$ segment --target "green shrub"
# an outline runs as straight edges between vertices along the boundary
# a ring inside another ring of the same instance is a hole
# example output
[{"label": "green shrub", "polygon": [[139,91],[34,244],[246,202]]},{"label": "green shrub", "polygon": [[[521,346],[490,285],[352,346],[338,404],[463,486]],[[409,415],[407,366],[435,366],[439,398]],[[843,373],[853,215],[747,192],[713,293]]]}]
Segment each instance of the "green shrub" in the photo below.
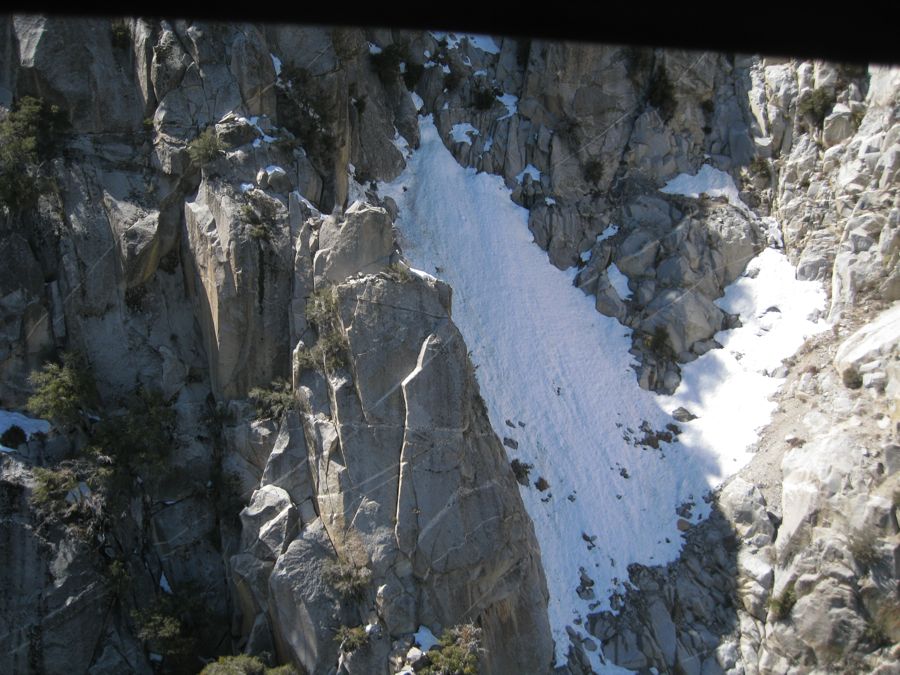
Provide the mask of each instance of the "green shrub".
[{"label": "green shrub", "polygon": [[849,549],[854,559],[860,567],[867,571],[871,569],[878,561],[877,537],[875,532],[868,531],[866,532],[857,532],[852,535],[849,542]]},{"label": "green shrub", "polygon": [[361,599],[368,588],[371,580],[371,573],[368,568],[356,565],[350,560],[338,558],[326,562],[323,568],[322,577],[332,587],[345,599]]},{"label": "green shrub", "polygon": [[125,561],[116,559],[110,562],[107,568],[104,578],[107,586],[112,593],[121,598],[124,594],[132,585],[133,580],[128,570]]},{"label": "green shrub", "polygon": [[650,70],[653,64],[654,58],[654,52],[652,48],[636,46],[623,47],[623,54],[625,58],[625,66],[628,76],[633,79],[638,78],[641,74]]},{"label": "green shrub", "polygon": [[410,91],[414,90],[417,85],[420,81],[424,73],[424,65],[416,63],[406,62],[405,71],[402,76],[406,87]]},{"label": "green shrub", "polygon": [[285,665],[272,668],[267,667],[259,657],[243,654],[233,656],[220,656],[216,662],[208,664],[199,675],[298,675],[297,671],[290,665]]},{"label": "green shrub", "polygon": [[0,204],[16,210],[32,206],[43,186],[39,176],[39,164],[59,154],[61,137],[68,127],[68,117],[56,105],[49,105],[34,97],[23,97],[9,114],[0,123]]},{"label": "green shrub", "polygon": [[302,146],[313,161],[327,165],[336,147],[337,142],[332,130],[332,122],[337,118],[336,101],[321,90],[315,79],[307,69],[285,66],[276,87],[276,106],[279,123],[295,138],[289,143],[292,147],[296,145]]},{"label": "green shrub", "polygon": [[460,86],[464,79],[462,74],[451,67],[451,72],[444,75],[443,84],[443,88],[450,92],[456,91]]},{"label": "green shrub", "polygon": [[327,371],[346,365],[349,345],[341,329],[338,313],[337,294],[334,286],[328,286],[319,289],[311,294],[307,301],[306,318],[316,329],[319,337],[314,345],[297,353],[297,362],[300,369],[318,369]]},{"label": "green shrub", "polygon": [[556,125],[555,133],[562,139],[572,148],[578,147],[578,134],[580,127],[579,121],[573,117],[565,114]]},{"label": "green shrub", "polygon": [[281,419],[286,413],[295,408],[296,400],[290,383],[283,379],[279,379],[272,382],[268,388],[254,388],[250,390],[249,397],[254,404],[258,419]]},{"label": "green shrub", "polygon": [[111,28],[112,44],[114,48],[122,49],[127,48],[131,45],[131,34],[125,20],[113,20],[111,23]]},{"label": "green shrub", "polygon": [[187,625],[185,608],[179,607],[173,596],[164,595],[147,608],[132,612],[132,617],[137,626],[136,637],[147,644],[149,650],[164,656],[184,656],[193,651],[195,641]]},{"label": "green shrub", "polygon": [[527,66],[531,49],[531,38],[518,38],[516,41],[516,60],[518,67],[523,69]]},{"label": "green shrub", "polygon": [[482,111],[486,111],[491,109],[497,101],[497,97],[502,93],[498,89],[479,86],[474,89],[472,96],[473,102],[473,107],[477,110]]},{"label": "green shrub", "polygon": [[18,425],[12,425],[4,431],[2,435],[0,435],[0,444],[9,448],[15,449],[27,441],[27,436],[23,430]]},{"label": "green shrub", "polygon": [[394,43],[385,48],[379,53],[369,55],[370,62],[381,81],[386,84],[393,80],[399,72],[399,67],[400,63],[407,60],[408,52],[408,46]]},{"label": "green shrub", "polygon": [[653,107],[657,109],[663,121],[668,122],[674,115],[676,104],[674,89],[664,69],[660,68],[656,72],[650,81],[648,93],[648,103]]},{"label": "green shrub", "polygon": [[267,670],[264,663],[257,657],[244,654],[233,656],[220,656],[216,662],[206,665],[200,673],[200,675],[265,675]]},{"label": "green shrub", "polygon": [[755,157],[750,163],[748,169],[751,175],[769,177],[770,175],[769,163],[764,159],[760,157]]},{"label": "green shrub", "polygon": [[602,161],[598,158],[590,159],[584,164],[583,174],[586,181],[596,185],[602,180],[604,170]]},{"label": "green shrub", "polygon": [[779,596],[772,596],[769,601],[769,608],[771,613],[778,622],[788,618],[797,600],[794,583],[790,582]]},{"label": "green shrub", "polygon": [[801,116],[810,118],[816,127],[821,128],[828,113],[833,107],[836,100],[835,95],[824,88],[821,87],[814,90],[802,99],[798,104],[797,112]]},{"label": "green shrub", "polygon": [[78,485],[78,478],[75,471],[68,467],[48,468],[34,467],[33,472],[35,479],[35,486],[32,492],[31,499],[31,504],[44,514],[61,517],[68,508],[66,497],[70,491]]},{"label": "green shrub", "polygon": [[219,157],[228,147],[225,143],[218,138],[216,134],[213,126],[209,126],[188,144],[188,153],[192,161],[202,167],[206,166]]},{"label": "green shrub", "polygon": [[650,352],[661,358],[668,358],[673,356],[673,350],[670,343],[668,333],[663,325],[659,325],[654,328],[653,333],[645,337],[645,343]]},{"label": "green shrub", "polygon": [[357,650],[363,648],[368,642],[368,635],[362,626],[350,627],[343,625],[338,628],[334,640],[339,643],[340,650],[345,653],[352,653]]},{"label": "green shrub", "polygon": [[430,650],[426,653],[429,663],[419,672],[423,675],[477,675],[478,669],[479,654],[484,651],[481,646],[482,630],[473,624],[466,624],[450,628],[444,631],[439,641],[441,647]]},{"label": "green shrub", "polygon": [[69,352],[62,355],[63,364],[47,363],[42,370],[34,373],[29,378],[30,383],[35,389],[35,393],[28,399],[28,409],[39,417],[51,419],[58,426],[69,427],[81,421],[82,411],[96,403],[96,390],[92,375],[83,356],[74,352]]},{"label": "green shrub", "polygon": [[407,266],[399,262],[395,262],[390,265],[384,273],[391,279],[400,283],[405,283],[411,280],[412,274]]},{"label": "green shrub", "polygon": [[121,466],[134,467],[137,463],[161,464],[175,445],[176,414],[171,405],[161,392],[139,388],[128,404],[124,413],[109,416],[97,424],[89,451],[96,456],[106,455],[115,459]]}]

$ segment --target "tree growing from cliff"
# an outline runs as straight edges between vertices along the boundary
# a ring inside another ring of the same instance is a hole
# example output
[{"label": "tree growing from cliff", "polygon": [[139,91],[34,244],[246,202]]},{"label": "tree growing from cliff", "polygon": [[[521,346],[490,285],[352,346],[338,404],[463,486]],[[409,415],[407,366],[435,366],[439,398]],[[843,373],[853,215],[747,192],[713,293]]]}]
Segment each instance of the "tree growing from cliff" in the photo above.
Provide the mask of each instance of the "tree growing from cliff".
[{"label": "tree growing from cliff", "polygon": [[28,408],[40,417],[50,419],[60,427],[72,427],[80,421],[84,410],[96,403],[97,397],[93,377],[83,356],[74,352],[69,352],[62,355],[62,364],[54,363],[47,363],[42,370],[34,373],[28,378],[30,383],[36,390],[28,401]]},{"label": "tree growing from cliff", "polygon": [[59,141],[68,124],[67,115],[56,106],[48,104],[34,97],[23,97],[0,124],[0,204],[12,210],[19,210],[33,205],[40,191],[40,164],[56,155],[59,147]]}]

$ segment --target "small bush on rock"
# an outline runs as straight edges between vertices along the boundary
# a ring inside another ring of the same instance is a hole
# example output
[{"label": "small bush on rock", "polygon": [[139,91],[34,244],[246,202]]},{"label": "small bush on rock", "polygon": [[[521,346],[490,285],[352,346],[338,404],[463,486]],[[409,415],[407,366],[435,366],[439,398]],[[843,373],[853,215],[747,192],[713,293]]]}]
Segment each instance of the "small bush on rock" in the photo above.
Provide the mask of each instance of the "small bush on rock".
[{"label": "small bush on rock", "polygon": [[184,612],[177,605],[173,597],[166,595],[161,598],[148,607],[143,609],[134,611],[132,617],[137,625],[136,637],[140,640],[147,643],[149,650],[165,656],[182,656],[187,654],[193,649],[194,641],[185,623]]},{"label": "small bush on rock", "polygon": [[603,162],[598,158],[589,160],[584,166],[583,174],[586,181],[595,185],[599,183],[603,176]]},{"label": "small bush on rock", "polygon": [[49,419],[59,426],[68,427],[73,426],[81,420],[83,410],[96,403],[96,388],[86,360],[80,353],[69,352],[62,355],[62,365],[55,363],[47,363],[41,371],[33,373],[29,378],[30,383],[35,389],[35,393],[28,399],[28,409],[40,417]]},{"label": "small bush on rock", "polygon": [[338,592],[344,599],[359,599],[363,597],[371,581],[371,573],[368,568],[355,565],[352,561],[340,558],[328,561],[324,566],[322,574],[324,580]]},{"label": "small bush on rock", "polygon": [[206,166],[219,157],[228,147],[225,143],[218,138],[216,134],[213,126],[209,126],[192,141],[188,145],[188,153],[192,161],[202,167]]},{"label": "small bush on rock", "polygon": [[128,402],[125,412],[109,416],[97,425],[90,451],[96,456],[108,456],[115,459],[120,466],[133,467],[140,463],[160,465],[175,445],[176,414],[171,405],[161,392],[139,388]]},{"label": "small bush on rock", "polygon": [[476,110],[483,111],[489,110],[494,106],[498,96],[502,93],[499,89],[480,86],[475,89],[472,96],[474,106]]},{"label": "small bush on rock", "polygon": [[380,80],[384,83],[388,83],[394,79],[399,73],[399,69],[400,63],[407,60],[408,52],[408,46],[394,43],[383,49],[380,53],[369,55],[370,61]]},{"label": "small bush on rock", "polygon": [[346,365],[349,345],[340,325],[339,319],[336,289],[332,286],[327,286],[317,290],[310,295],[307,301],[306,318],[316,328],[318,339],[314,345],[297,353],[297,364],[300,369],[315,369],[327,371]]},{"label": "small bush on rock", "polygon": [[261,419],[280,419],[289,411],[295,407],[296,403],[291,384],[284,379],[277,379],[267,388],[254,388],[250,390],[249,397],[255,406],[257,417]]},{"label": "small bush on rock", "polygon": [[788,618],[797,600],[796,594],[793,583],[789,583],[779,596],[772,596],[769,601],[769,609],[776,620],[781,621]]},{"label": "small bush on rock", "polygon": [[403,76],[404,83],[408,90],[412,91],[420,81],[424,73],[424,65],[416,63],[406,62],[406,67]]},{"label": "small bush on rock", "polygon": [[368,642],[368,636],[365,630],[362,626],[350,627],[343,625],[338,628],[334,640],[338,642],[340,650],[345,653],[351,653],[365,646]]},{"label": "small bush on rock", "polygon": [[273,668],[267,667],[259,657],[243,654],[233,656],[220,656],[217,661],[209,664],[201,671],[200,675],[297,675],[297,671],[291,665],[286,665]]},{"label": "small bush on rock", "polygon": [[674,115],[676,104],[674,89],[664,69],[660,68],[651,79],[648,94],[648,103],[653,107],[657,109],[663,121],[668,122]]},{"label": "small bush on rock", "polygon": [[68,118],[57,106],[47,104],[37,98],[23,97],[5,119],[0,120],[0,205],[16,210],[33,206],[41,189],[40,164],[58,154],[62,135],[68,127]]},{"label": "small bush on rock", "polygon": [[465,624],[444,630],[440,639],[440,648],[430,650],[425,654],[429,662],[420,672],[424,675],[477,675],[478,669],[479,654],[484,651],[481,646],[482,630],[473,624]]},{"label": "small bush on rock", "polygon": [[833,107],[835,103],[835,96],[826,89],[821,87],[814,90],[807,96],[802,99],[798,104],[797,111],[800,116],[808,117],[812,120],[816,127],[821,128],[828,113]]}]

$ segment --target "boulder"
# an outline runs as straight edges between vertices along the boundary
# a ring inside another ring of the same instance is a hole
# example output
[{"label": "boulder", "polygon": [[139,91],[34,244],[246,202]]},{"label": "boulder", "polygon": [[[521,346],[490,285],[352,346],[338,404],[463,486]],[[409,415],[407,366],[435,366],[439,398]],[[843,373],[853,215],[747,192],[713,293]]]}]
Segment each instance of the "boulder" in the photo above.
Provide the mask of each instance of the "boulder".
[{"label": "boulder", "polygon": [[355,274],[369,274],[384,269],[389,263],[394,250],[394,243],[391,219],[385,210],[356,201],[344,214],[344,219],[339,223],[332,219],[326,219],[319,234],[319,249],[315,257],[315,264],[317,283],[338,283]]}]

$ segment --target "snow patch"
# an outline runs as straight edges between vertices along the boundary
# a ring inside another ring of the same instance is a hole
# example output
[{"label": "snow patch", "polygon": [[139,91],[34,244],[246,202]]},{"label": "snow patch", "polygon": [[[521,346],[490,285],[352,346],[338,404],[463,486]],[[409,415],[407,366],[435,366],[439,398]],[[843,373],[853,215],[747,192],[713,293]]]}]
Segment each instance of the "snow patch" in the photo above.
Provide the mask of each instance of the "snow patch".
[{"label": "snow patch", "polygon": [[[746,314],[745,327],[715,336],[724,346],[684,366],[684,384],[673,397],[659,397],[638,387],[633,371],[629,330],[595,311],[593,300],[573,285],[577,269],[557,270],[534,242],[528,227],[528,211],[514,204],[502,178],[459,166],[441,141],[431,115],[420,118],[420,145],[397,180],[379,185],[381,195],[391,196],[399,206],[397,225],[403,253],[417,269],[443,269],[442,276],[454,288],[454,319],[469,347],[493,428],[519,442],[514,457],[531,465],[530,486],[519,488],[540,544],[550,596],[548,611],[559,665],[563,664],[570,640],[567,627],[583,641],[588,613],[610,609],[610,593],[626,589],[628,564],[662,565],[678,557],[682,541],[676,507],[691,500],[699,517],[709,514],[701,495],[746,461],[745,436],[765,422],[772,406],[766,399],[781,382],[761,373],[798,347],[804,335],[822,328],[805,318],[824,305],[824,294],[818,283],[794,281],[792,268],[778,252],[769,250],[752,262],[759,271],[755,279],[744,277],[728,288],[719,306]],[[674,421],[669,412],[682,404],[700,417],[684,426],[678,444],[653,450],[638,446],[642,423],[657,431]],[[622,671],[600,661],[599,649],[587,652],[597,672]],[[582,573],[594,584],[577,595]],[[513,435],[505,424],[507,418],[521,423]],[[717,423],[723,407],[730,407],[728,422]],[[612,224],[598,238],[599,242],[618,231]],[[765,311],[776,304],[782,311],[777,319]]]},{"label": "snow patch", "polygon": [[630,298],[632,293],[628,285],[628,277],[618,269],[615,263],[611,263],[607,269],[607,276],[612,286],[620,298],[624,300]]},{"label": "snow patch", "polygon": [[423,99],[415,92],[410,92],[410,95],[417,111],[421,111],[423,109],[424,103]]},{"label": "snow patch", "polygon": [[[818,282],[796,280],[795,270],[783,253],[769,247],[748,264],[747,273],[725,289],[725,295],[715,303],[726,312],[740,314],[743,325],[735,329],[717,333],[715,339],[724,347],[706,353],[695,361],[682,366],[682,384],[674,394],[660,399],[668,411],[684,406],[698,418],[683,425],[682,444],[713,449],[718,459],[717,468],[706,476],[709,484],[714,485],[746,464],[754,456],[748,451],[758,439],[757,430],[769,422],[776,405],[770,398],[785,381],[768,375],[779,367],[783,359],[796,352],[807,337],[827,329],[827,321],[809,318],[824,309],[826,300],[825,291]],[[705,517],[707,507],[700,511]]]},{"label": "snow patch", "polygon": [[532,181],[539,182],[540,180],[541,174],[540,170],[535,167],[530,163],[516,176],[516,180],[520,185],[523,181],[526,174],[531,177]]},{"label": "snow patch", "polygon": [[424,652],[439,644],[439,640],[434,635],[426,626],[420,625],[418,630],[414,635],[415,643],[418,644],[422,651]]},{"label": "snow patch", "polygon": [[479,131],[472,125],[468,122],[455,124],[451,129],[450,134],[455,143],[467,143],[471,144],[471,139],[469,134],[478,135]]},{"label": "snow patch", "polygon": [[619,229],[618,225],[610,224],[601,234],[596,237],[596,243],[601,242],[614,236],[618,233]]},{"label": "snow patch", "polygon": [[[10,411],[0,409],[0,436],[13,426],[18,426],[25,433],[26,439],[30,438],[34,433],[50,433],[51,425],[48,421],[29,417],[21,413]],[[12,452],[16,449],[0,445],[0,451],[8,452]]]},{"label": "snow patch", "polygon": [[371,55],[376,55],[382,53],[382,48],[375,44],[368,41],[368,50]]},{"label": "snow patch", "polygon": [[556,200],[551,197],[546,197],[545,196],[544,201],[547,206],[551,206],[557,204]]},{"label": "snow patch", "polygon": [[159,581],[159,585],[162,591],[168,594],[174,594],[168,580],[164,572],[162,572]]},{"label": "snow patch", "polygon": [[713,197],[725,196],[732,205],[743,209],[747,209],[746,205],[740,199],[739,192],[730,175],[707,164],[702,166],[697,175],[681,174],[667,183],[660,191],[667,194],[676,194],[696,198],[703,194]]},{"label": "snow patch", "polygon": [[518,97],[512,94],[506,93],[496,98],[507,108],[507,114],[499,118],[498,121],[509,118],[515,115],[517,111],[517,105]]},{"label": "snow patch", "polygon": [[280,76],[282,69],[282,62],[274,53],[270,53],[270,55],[276,75],[276,76]]}]

